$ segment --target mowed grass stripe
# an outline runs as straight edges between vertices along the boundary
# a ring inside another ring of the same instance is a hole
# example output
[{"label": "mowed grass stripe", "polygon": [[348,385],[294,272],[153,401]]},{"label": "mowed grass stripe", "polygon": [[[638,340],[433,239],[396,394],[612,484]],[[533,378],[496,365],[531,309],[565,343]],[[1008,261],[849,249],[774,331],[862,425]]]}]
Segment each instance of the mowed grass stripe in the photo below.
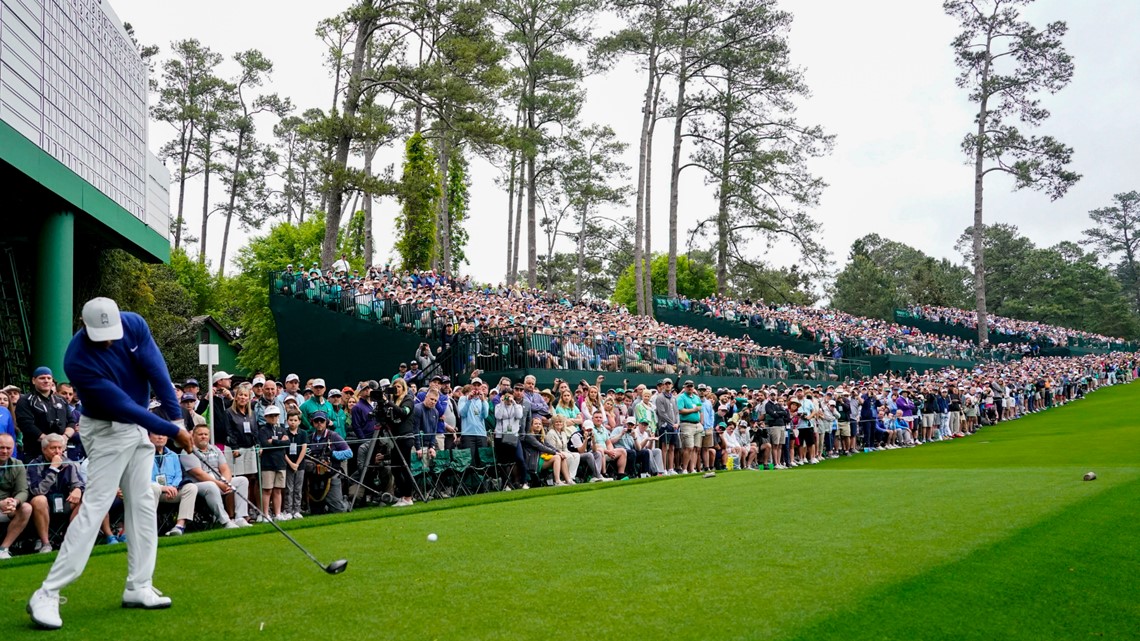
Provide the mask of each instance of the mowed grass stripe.
[{"label": "mowed grass stripe", "polygon": [[[86,575],[69,590],[61,638],[151,639],[156,627],[181,637],[309,638],[314,634],[296,625],[299,621],[332,635],[400,639],[543,639],[575,629],[592,638],[746,639],[791,636],[845,614],[853,603],[937,572],[1054,516],[1060,517],[1105,492],[1140,478],[1137,467],[1100,468],[1102,480],[1083,484],[1073,463],[1056,460],[1039,467],[932,469],[860,469],[853,465],[822,465],[787,473],[738,472],[707,480],[691,477],[574,493],[551,493],[533,498],[302,529],[295,534],[322,559],[350,558],[349,572],[336,578],[323,575],[274,533],[162,549],[156,583],[176,600],[173,610],[155,613],[122,612],[117,608],[126,558],[120,554],[94,557]],[[23,604],[47,569],[40,565],[0,569],[3,620],[17,622],[12,637],[24,637]],[[890,468],[925,448],[860,456],[867,462]],[[992,429],[994,433],[1029,427],[1062,409]],[[940,447],[985,450],[985,444],[967,439]],[[1119,391],[1111,389],[1083,402],[1093,414],[1100,396]],[[429,531],[439,533],[439,543],[425,542]],[[1104,448],[1082,449],[1081,456],[1104,452]],[[1116,442],[1113,447],[1136,448],[1135,442]]]},{"label": "mowed grass stripe", "polygon": [[1069,639],[1140,639],[1140,568],[1135,559],[1140,545],[1140,523],[1136,517],[1140,499],[1140,481],[1121,484],[1022,530],[998,543],[975,551],[964,559],[866,594],[852,595],[845,610],[786,637],[794,641],[841,640],[911,641],[915,639],[954,639],[962,641]]}]

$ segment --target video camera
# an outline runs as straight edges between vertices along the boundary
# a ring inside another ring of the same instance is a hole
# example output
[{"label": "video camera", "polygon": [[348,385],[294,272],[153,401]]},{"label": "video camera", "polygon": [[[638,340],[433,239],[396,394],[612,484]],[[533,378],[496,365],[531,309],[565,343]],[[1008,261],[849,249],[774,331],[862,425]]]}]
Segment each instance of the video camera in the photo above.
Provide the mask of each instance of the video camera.
[{"label": "video camera", "polygon": [[396,386],[390,385],[382,389],[375,389],[370,391],[369,396],[370,401],[375,404],[372,415],[383,429],[390,431],[401,422],[398,412],[398,408],[394,401],[397,391]]}]

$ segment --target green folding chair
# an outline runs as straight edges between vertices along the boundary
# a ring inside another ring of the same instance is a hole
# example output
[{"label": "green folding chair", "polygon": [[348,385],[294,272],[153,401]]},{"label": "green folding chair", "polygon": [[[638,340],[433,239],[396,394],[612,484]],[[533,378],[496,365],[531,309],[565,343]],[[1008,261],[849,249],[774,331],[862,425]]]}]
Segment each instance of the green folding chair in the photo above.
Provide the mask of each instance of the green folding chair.
[{"label": "green folding chair", "polygon": [[451,471],[454,479],[455,495],[469,495],[474,493],[469,485],[468,473],[473,463],[472,450],[460,448],[451,451]]},{"label": "green folding chair", "polygon": [[430,472],[433,483],[432,488],[432,493],[434,497],[439,498],[450,496],[450,492],[445,494],[446,484],[452,472],[452,453],[456,450],[437,450],[436,457],[433,459]]}]

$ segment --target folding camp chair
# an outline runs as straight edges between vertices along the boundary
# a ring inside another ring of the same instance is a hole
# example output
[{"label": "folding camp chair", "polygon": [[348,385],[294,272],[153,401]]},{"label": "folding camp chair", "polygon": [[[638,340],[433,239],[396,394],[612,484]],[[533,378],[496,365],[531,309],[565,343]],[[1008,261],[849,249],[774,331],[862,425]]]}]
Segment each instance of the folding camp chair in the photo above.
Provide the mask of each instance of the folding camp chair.
[{"label": "folding camp chair", "polygon": [[432,488],[432,494],[438,498],[447,497],[451,495],[450,489],[448,491],[447,485],[453,475],[452,464],[452,453],[457,450],[437,450],[436,455],[431,464],[430,476],[433,483]]},{"label": "folding camp chair", "polygon": [[469,495],[474,493],[469,485],[468,473],[473,463],[472,449],[458,448],[451,451],[451,469],[454,481],[455,495]]},{"label": "folding camp chair", "polygon": [[464,479],[465,483],[474,488],[473,493],[487,492],[495,489],[495,475],[496,467],[494,447],[480,447],[477,451],[477,456],[468,469]]}]

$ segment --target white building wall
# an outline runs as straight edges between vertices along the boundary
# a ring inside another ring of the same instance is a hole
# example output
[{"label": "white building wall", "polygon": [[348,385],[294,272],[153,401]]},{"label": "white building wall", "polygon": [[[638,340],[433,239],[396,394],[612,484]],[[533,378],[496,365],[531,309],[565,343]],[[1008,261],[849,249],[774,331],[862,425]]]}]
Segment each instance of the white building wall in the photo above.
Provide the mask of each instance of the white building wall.
[{"label": "white building wall", "polygon": [[161,179],[161,161],[154,167],[148,166],[147,135],[147,78],[144,64],[109,4],[98,0],[0,0],[0,118],[164,237],[169,236],[169,199],[162,200],[158,187],[151,195],[150,176]]}]

